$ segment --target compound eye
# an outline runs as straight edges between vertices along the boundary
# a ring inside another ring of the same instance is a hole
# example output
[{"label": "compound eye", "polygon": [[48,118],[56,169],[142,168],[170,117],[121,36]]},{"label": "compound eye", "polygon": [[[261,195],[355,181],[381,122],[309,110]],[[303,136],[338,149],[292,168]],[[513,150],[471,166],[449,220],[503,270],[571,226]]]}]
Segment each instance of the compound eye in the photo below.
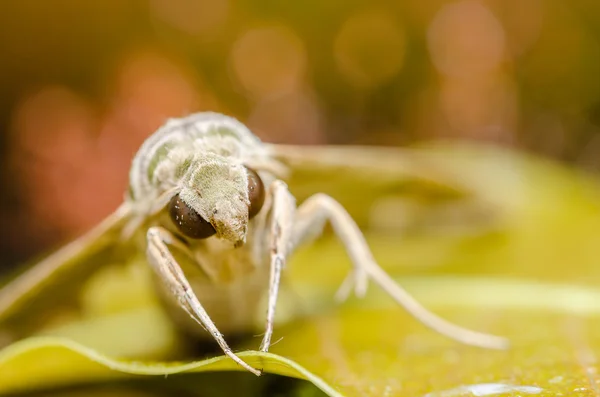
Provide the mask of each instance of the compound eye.
[{"label": "compound eye", "polygon": [[169,202],[169,214],[171,219],[179,231],[186,237],[194,239],[204,239],[213,235],[217,232],[212,225],[198,214],[194,209],[189,206],[176,194]]},{"label": "compound eye", "polygon": [[257,215],[260,211],[263,206],[265,199],[265,191],[263,183],[261,179],[257,173],[253,170],[246,167],[248,176],[248,194],[250,203],[249,208],[249,219],[250,219]]}]

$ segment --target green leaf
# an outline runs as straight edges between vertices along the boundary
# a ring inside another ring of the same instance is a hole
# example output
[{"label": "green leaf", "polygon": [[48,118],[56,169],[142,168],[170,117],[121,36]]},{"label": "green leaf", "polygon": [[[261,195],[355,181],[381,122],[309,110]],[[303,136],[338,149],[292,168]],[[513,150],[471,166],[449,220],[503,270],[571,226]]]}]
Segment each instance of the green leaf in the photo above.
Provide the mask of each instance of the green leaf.
[{"label": "green leaf", "polygon": [[[419,194],[409,197],[382,192],[379,198],[368,196],[369,202],[353,206],[369,231],[367,237],[377,259],[406,289],[431,310],[462,326],[509,337],[513,345],[505,352],[468,347],[445,338],[417,323],[373,284],[365,300],[352,299],[336,307],[332,295],[350,267],[343,249],[330,235],[298,253],[288,268],[279,311],[285,324],[276,327],[271,354],[256,353],[260,337],[250,337],[235,346],[245,360],[269,373],[305,379],[330,396],[418,396],[441,397],[476,394],[483,395],[595,395],[600,381],[596,356],[600,350],[600,289],[596,288],[600,273],[600,191],[595,180],[553,164],[489,147],[437,146],[419,150],[431,163],[461,176],[463,185],[469,186],[476,200],[421,200]],[[189,347],[152,296],[151,281],[135,271],[106,267],[85,287],[82,299],[86,310],[42,330],[30,339],[18,341],[0,351],[0,394],[83,383],[163,377],[167,374],[240,370],[230,359],[199,353],[190,358]],[[360,201],[362,185],[353,189],[346,185],[343,193]],[[392,225],[388,222],[406,215],[406,223]],[[199,387],[210,384],[210,378],[198,377]],[[175,375],[166,381],[177,382]]]},{"label": "green leaf", "polygon": [[[395,307],[382,293],[376,292],[363,302],[354,300],[344,307],[280,329],[278,334],[283,336],[269,354],[247,351],[239,354],[252,365],[264,368],[266,372],[309,380],[328,395],[367,396],[415,396],[436,391],[443,395],[458,387],[493,384],[540,388],[549,396],[592,387],[590,376],[595,377],[596,363],[593,357],[600,340],[592,331],[600,325],[600,290],[498,279],[428,278],[405,280],[404,284],[421,300],[453,320],[480,330],[494,330],[510,337],[513,345],[509,351],[493,351],[459,345],[425,329]],[[38,337],[15,343],[0,354],[0,394],[84,382],[113,380],[133,375],[161,376],[183,372],[238,370],[236,365],[225,356],[183,363],[119,360],[66,338],[52,337]]]}]

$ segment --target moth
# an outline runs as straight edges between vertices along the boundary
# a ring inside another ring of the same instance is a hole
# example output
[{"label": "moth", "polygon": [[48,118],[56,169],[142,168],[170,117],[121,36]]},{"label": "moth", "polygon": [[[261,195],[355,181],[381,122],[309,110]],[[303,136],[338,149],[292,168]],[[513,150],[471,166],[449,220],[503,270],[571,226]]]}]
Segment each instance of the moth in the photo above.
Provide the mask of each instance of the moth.
[{"label": "moth", "polygon": [[[210,112],[203,112],[176,119],[170,119],[144,142],[133,159],[129,175],[129,188],[122,205],[112,214],[91,231],[47,257],[0,290],[0,324],[28,305],[47,288],[50,280],[59,280],[77,272],[91,272],[90,258],[117,241],[144,251],[149,266],[156,276],[156,287],[178,325],[200,334],[208,332],[228,357],[250,372],[260,376],[261,370],[251,367],[232,351],[224,337],[227,333],[248,329],[252,323],[251,314],[259,303],[258,295],[268,293],[264,331],[260,351],[267,352],[270,346],[282,272],[288,260],[297,248],[318,238],[327,222],[331,225],[334,233],[344,246],[352,265],[336,296],[341,301],[353,292],[359,297],[365,295],[369,280],[381,288],[422,323],[440,333],[466,344],[490,348],[505,348],[508,342],[503,338],[466,329],[442,319],[422,306],[387,274],[376,262],[358,225],[341,204],[329,195],[317,193],[298,203],[285,182],[296,170],[313,169],[332,171],[332,179],[340,169],[392,179],[410,169],[412,159],[393,149],[377,148],[318,146],[303,147],[262,143],[244,124],[229,116]],[[434,172],[421,165],[409,171],[434,181]],[[249,310],[222,310],[237,306]]]}]

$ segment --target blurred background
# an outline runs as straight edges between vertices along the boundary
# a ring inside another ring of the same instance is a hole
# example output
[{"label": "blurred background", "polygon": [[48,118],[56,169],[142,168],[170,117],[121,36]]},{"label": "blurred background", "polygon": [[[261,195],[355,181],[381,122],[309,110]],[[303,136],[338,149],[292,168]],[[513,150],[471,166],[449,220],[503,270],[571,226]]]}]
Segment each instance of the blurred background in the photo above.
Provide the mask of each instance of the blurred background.
[{"label": "blurred background", "polygon": [[270,0],[114,0],[92,1],[62,0],[0,2],[0,261],[4,269],[82,233],[115,209],[123,199],[130,161],[141,142],[169,117],[179,117],[195,111],[212,110],[236,116],[265,141],[301,144],[327,143],[397,145],[432,139],[457,139],[480,140],[541,154],[595,172],[600,169],[600,2],[594,0],[464,0],[456,1],[428,0],[376,1],[339,0],[286,2]]}]

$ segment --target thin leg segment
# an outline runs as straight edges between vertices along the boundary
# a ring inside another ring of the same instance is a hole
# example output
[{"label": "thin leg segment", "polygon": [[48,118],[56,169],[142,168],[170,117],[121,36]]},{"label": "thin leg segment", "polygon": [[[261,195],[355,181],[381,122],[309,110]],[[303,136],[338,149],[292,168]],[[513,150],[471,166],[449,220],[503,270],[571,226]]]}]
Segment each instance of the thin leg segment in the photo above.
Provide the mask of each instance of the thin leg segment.
[{"label": "thin leg segment", "polygon": [[271,204],[269,218],[269,250],[268,254],[270,263],[270,275],[265,333],[259,349],[264,352],[268,351],[271,342],[275,312],[281,278],[281,273],[291,249],[290,243],[293,231],[292,229],[295,211],[295,200],[289,192],[284,182],[278,180],[271,184],[270,189]]},{"label": "thin leg segment", "polygon": [[181,268],[174,258],[169,250],[168,245],[177,245],[178,241],[170,232],[165,229],[158,227],[151,227],[147,233],[147,256],[150,264],[161,280],[177,299],[181,307],[197,322],[212,335],[225,354],[241,366],[259,377],[262,371],[252,367],[232,352],[224,338],[199,301],[192,290]]},{"label": "thin leg segment", "polygon": [[440,333],[463,343],[482,347],[502,349],[508,347],[508,341],[504,338],[474,331],[453,324],[436,315],[425,308],[391,278],[375,261],[365,239],[358,226],[341,204],[325,194],[316,194],[308,199],[297,209],[292,239],[292,243],[294,247],[319,235],[326,221],[331,223],[335,233],[344,246],[353,264],[353,271],[344,282],[338,296],[348,295],[354,283],[356,294],[363,294],[366,290],[366,285],[369,277],[382,288],[399,304],[407,309],[411,314],[425,325]]}]

